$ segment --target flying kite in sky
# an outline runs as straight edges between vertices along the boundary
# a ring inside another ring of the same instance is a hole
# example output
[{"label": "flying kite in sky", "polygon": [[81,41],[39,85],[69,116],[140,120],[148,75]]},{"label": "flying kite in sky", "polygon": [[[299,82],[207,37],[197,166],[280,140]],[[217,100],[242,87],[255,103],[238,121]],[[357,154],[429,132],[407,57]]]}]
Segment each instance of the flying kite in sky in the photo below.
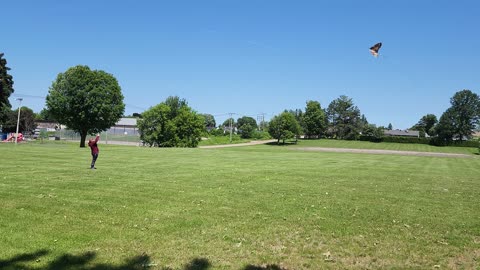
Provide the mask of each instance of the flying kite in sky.
[{"label": "flying kite in sky", "polygon": [[378,55],[378,52],[382,45],[381,41],[380,43],[378,43],[371,47],[370,50],[371,54],[375,57],[379,56]]}]

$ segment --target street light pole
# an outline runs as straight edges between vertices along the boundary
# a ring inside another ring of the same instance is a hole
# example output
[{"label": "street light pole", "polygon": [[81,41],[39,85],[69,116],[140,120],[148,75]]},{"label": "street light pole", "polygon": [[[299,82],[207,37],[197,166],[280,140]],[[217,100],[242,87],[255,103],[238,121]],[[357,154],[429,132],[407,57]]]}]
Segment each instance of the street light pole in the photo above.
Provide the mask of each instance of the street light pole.
[{"label": "street light pole", "polygon": [[18,138],[19,127],[20,115],[21,107],[21,103],[23,99],[24,98],[18,98],[15,100],[19,101],[18,115],[17,122],[16,132],[15,139],[15,144],[17,144]]}]

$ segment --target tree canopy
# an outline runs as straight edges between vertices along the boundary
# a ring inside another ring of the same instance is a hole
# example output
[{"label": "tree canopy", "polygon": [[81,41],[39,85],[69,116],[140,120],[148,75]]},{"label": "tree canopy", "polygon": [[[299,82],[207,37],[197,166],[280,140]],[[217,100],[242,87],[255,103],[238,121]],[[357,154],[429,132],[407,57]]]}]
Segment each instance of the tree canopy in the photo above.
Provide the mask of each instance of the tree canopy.
[{"label": "tree canopy", "polygon": [[161,147],[196,147],[201,139],[201,135],[205,129],[204,118],[189,107],[186,100],[176,97],[168,97],[167,100],[153,107],[142,113],[143,118],[138,121],[138,127],[141,135],[140,137],[147,145]]},{"label": "tree canopy", "polygon": [[253,117],[245,116],[242,117],[237,119],[237,126],[239,131],[242,138],[252,138],[256,129],[258,128],[256,121]]},{"label": "tree canopy", "polygon": [[455,114],[451,108],[449,108],[443,113],[438,122],[438,123],[435,127],[435,133],[437,134],[438,138],[442,143],[442,144],[446,144],[450,143],[453,139],[455,135],[455,126],[457,126],[457,124]]},{"label": "tree canopy", "polygon": [[205,120],[205,127],[208,128],[212,128],[216,127],[216,122],[214,116],[210,114],[201,114],[201,116],[203,116]]},{"label": "tree canopy", "polygon": [[452,122],[455,135],[455,137],[460,141],[471,138],[472,135],[476,127],[479,123],[480,117],[480,99],[478,95],[469,90],[463,90],[454,94],[450,101],[451,107],[450,106],[452,117],[456,120]]},{"label": "tree canopy", "polygon": [[433,114],[428,114],[424,116],[410,129],[420,131],[421,134],[426,134],[430,136],[434,136],[435,132],[434,126],[438,123],[437,117]]},{"label": "tree canopy", "polygon": [[[20,112],[19,130],[20,133],[32,132],[35,128],[35,114],[32,109],[28,108],[29,107],[22,106]],[[16,128],[18,119],[18,108],[15,110],[10,110],[7,115],[5,123],[3,126],[3,132],[16,132]]]},{"label": "tree canopy", "polygon": [[11,69],[7,65],[7,60],[3,57],[5,53],[0,53],[0,124],[5,122],[11,107],[11,105],[8,99],[14,91],[13,86],[14,82],[13,81],[13,77],[7,72]]},{"label": "tree canopy", "polygon": [[480,99],[478,95],[469,90],[461,90],[463,91],[456,92],[450,101],[451,105],[441,116],[436,126],[432,129],[436,133],[437,137],[441,144],[448,144],[455,140],[461,141],[471,138],[474,131],[480,123]]},{"label": "tree canopy", "polygon": [[331,132],[333,136],[339,139],[354,139],[358,136],[360,127],[360,111],[357,106],[355,106],[351,98],[343,95],[338,98],[332,101],[329,105],[327,111],[328,116],[330,123]]},{"label": "tree canopy", "polygon": [[300,133],[303,131],[304,127],[304,111],[303,113],[302,109],[297,109],[293,110],[285,110],[285,111],[290,113],[294,116],[301,128]]},{"label": "tree canopy", "polygon": [[380,141],[383,136],[384,136],[384,128],[382,127],[377,127],[376,125],[372,124],[367,124],[362,127],[362,136],[369,137],[371,141]]},{"label": "tree canopy", "polygon": [[125,106],[121,89],[116,78],[112,75],[100,70],[92,70],[87,66],[79,65],[68,69],[66,72],[59,74],[50,88],[46,100],[47,109],[54,119],[76,132],[80,133],[81,138],[80,147],[85,147],[85,140],[87,135],[101,132],[106,130],[117,123],[124,113]]},{"label": "tree canopy", "polygon": [[35,115],[35,117],[37,120],[54,121],[56,121],[55,120],[49,111],[45,108],[43,108],[39,113]]},{"label": "tree canopy", "polygon": [[235,118],[229,118],[225,120],[222,124],[222,126],[226,127],[230,127],[231,124],[233,126],[231,127],[236,127],[237,125],[237,124],[234,119]]},{"label": "tree canopy", "polygon": [[268,131],[271,136],[275,139],[277,139],[277,143],[279,143],[281,139],[285,144],[285,140],[295,138],[295,136],[299,135],[300,130],[300,126],[298,122],[293,114],[286,111],[278,115],[273,117],[269,124]]},{"label": "tree canopy", "polygon": [[324,111],[321,107],[319,101],[307,101],[305,112],[303,116],[303,130],[305,134],[308,138],[316,137],[319,138],[324,135],[327,129],[327,119]]}]

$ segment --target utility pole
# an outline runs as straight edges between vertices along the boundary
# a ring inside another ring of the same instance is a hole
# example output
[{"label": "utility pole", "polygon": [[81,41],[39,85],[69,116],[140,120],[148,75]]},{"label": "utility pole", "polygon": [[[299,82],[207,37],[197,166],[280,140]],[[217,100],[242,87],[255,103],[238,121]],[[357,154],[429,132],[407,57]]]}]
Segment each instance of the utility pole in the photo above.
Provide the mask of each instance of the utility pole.
[{"label": "utility pole", "polygon": [[257,121],[259,124],[259,130],[263,131],[264,120],[265,114],[266,113],[259,113],[261,114],[257,115]]},{"label": "utility pole", "polygon": [[232,121],[233,123],[233,117],[232,117],[234,113],[229,113],[230,130],[230,143],[232,142],[232,138],[233,126],[231,125],[233,125]]},{"label": "utility pole", "polygon": [[24,98],[18,98],[15,100],[19,101],[18,115],[17,122],[16,130],[15,141],[15,145],[17,144],[18,138],[19,127],[20,115],[21,107],[21,103],[23,99]]}]

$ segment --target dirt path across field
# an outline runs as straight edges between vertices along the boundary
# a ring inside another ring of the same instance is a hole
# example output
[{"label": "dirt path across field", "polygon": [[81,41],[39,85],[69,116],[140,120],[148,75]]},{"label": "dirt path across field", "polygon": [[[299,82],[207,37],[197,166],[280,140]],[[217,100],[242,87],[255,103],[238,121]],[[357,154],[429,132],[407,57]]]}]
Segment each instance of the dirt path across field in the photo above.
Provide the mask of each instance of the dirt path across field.
[{"label": "dirt path across field", "polygon": [[[474,158],[474,155],[463,154],[449,153],[429,152],[407,151],[390,150],[368,149],[339,148],[315,147],[299,147],[295,148],[290,148],[291,150],[308,151],[332,152],[351,153],[383,154],[392,155],[424,156],[437,157],[443,157],[466,158]],[[200,146],[197,148],[208,149],[234,147],[249,146],[256,145],[265,144],[278,141],[276,140],[263,140],[259,141],[253,141],[245,143],[232,144],[218,145]],[[138,146],[142,145],[138,142],[128,142],[112,141],[108,141],[108,144],[121,145],[125,145]],[[99,143],[105,143],[105,141],[99,141]]]},{"label": "dirt path across field", "polygon": [[292,150],[311,151],[331,152],[354,153],[382,154],[398,155],[419,156],[442,157],[468,158],[473,158],[473,155],[463,154],[450,153],[428,152],[407,151],[389,150],[367,149],[336,148],[314,147],[302,147],[300,148],[292,148]]},{"label": "dirt path across field", "polygon": [[263,140],[261,141],[253,141],[245,143],[232,144],[220,145],[198,146],[200,147],[197,148],[202,148],[206,149],[213,148],[218,148],[233,147],[248,146],[255,145],[264,144],[272,142],[276,142],[278,140]]}]

